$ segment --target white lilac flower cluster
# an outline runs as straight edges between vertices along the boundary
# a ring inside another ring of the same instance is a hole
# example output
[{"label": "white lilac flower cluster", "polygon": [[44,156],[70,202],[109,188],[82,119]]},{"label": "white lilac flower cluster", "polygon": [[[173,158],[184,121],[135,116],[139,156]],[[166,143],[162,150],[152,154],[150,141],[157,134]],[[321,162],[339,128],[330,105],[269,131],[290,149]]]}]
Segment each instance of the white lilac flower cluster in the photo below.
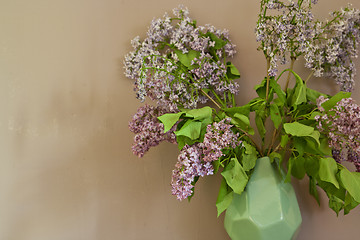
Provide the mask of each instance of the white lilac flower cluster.
[{"label": "white lilac flower cluster", "polygon": [[329,139],[329,145],[332,149],[334,159],[338,162],[346,161],[353,162],[358,172],[360,172],[360,106],[355,103],[352,98],[345,98],[340,101],[331,109],[327,113],[321,105],[328,100],[322,96],[317,100],[318,109],[324,113],[321,117],[319,114],[316,118],[318,124],[317,127],[320,132],[326,134]]},{"label": "white lilac flower cluster", "polygon": [[171,183],[172,187],[172,194],[176,196],[178,200],[183,200],[187,198],[193,194],[193,190],[194,186],[193,183],[197,177],[201,176],[212,175],[214,170],[212,164],[209,162],[206,163],[202,161],[203,152],[201,147],[198,145],[202,145],[199,143],[190,146],[186,144],[178,156],[178,160],[172,173],[172,179]]},{"label": "white lilac flower cluster", "polygon": [[[230,41],[228,31],[226,30],[221,31],[210,25],[196,27],[196,22],[189,17],[189,12],[185,7],[180,7],[173,10],[175,16],[171,17],[166,13],[163,18],[155,19],[152,21],[147,33],[147,36],[142,42],[138,36],[132,41],[133,51],[126,55],[124,63],[126,76],[135,80],[135,90],[137,93],[137,98],[143,101],[148,97],[153,100],[160,106],[172,112],[178,110],[178,107],[191,108],[196,108],[198,103],[205,103],[208,99],[202,90],[207,88],[206,92],[210,96],[216,93],[223,94],[226,90],[230,90],[235,93],[238,86],[233,80],[227,78],[226,74],[227,72],[226,64],[228,58],[232,57],[236,52],[235,47]],[[216,40],[223,44],[216,44]]]},{"label": "white lilac flower cluster", "polygon": [[[334,79],[340,87],[342,91],[352,91],[354,86],[355,67],[352,60],[357,57],[357,48],[360,41],[360,11],[349,7],[331,13],[332,20],[321,22],[314,19],[311,9],[317,1],[311,0],[295,1],[291,0],[287,3],[277,0],[262,0],[261,5],[261,10],[256,30],[257,41],[261,43],[259,50],[263,51],[271,66],[268,71],[270,76],[276,76],[279,59],[282,65],[288,62],[288,58],[294,60],[303,55],[306,61],[305,66],[313,70],[314,76],[319,77],[323,76]],[[275,11],[282,12],[278,15],[272,13]]]},{"label": "white lilac flower cluster", "polygon": [[[266,58],[271,62],[268,71],[270,76],[276,76],[278,64],[279,59],[282,65],[288,62],[287,58],[295,59],[306,52],[310,43],[320,30],[320,27],[318,23],[314,22],[314,18],[311,12],[311,6],[318,1],[305,0],[300,2],[289,1],[287,4],[281,1],[275,0],[261,0],[261,9],[256,29],[256,40],[261,43],[259,50],[263,51]],[[277,11],[281,13],[278,15],[272,13]]]},{"label": "white lilac flower cluster", "polygon": [[165,110],[160,107],[157,107],[145,104],[145,105],[139,108],[137,112],[129,123],[129,129],[135,134],[134,139],[134,143],[132,147],[133,153],[139,157],[141,157],[152,147],[156,146],[163,141],[167,141],[172,143],[176,143],[176,137],[173,131],[170,131],[164,134],[164,128],[163,124],[158,121],[157,117],[166,113]]},{"label": "white lilac flower cluster", "polygon": [[353,61],[358,56],[357,52],[357,48],[360,41],[360,10],[348,7],[331,13],[333,19],[331,22],[327,22],[323,29],[323,36],[324,34],[326,39],[316,38],[313,43],[309,45],[309,50],[305,57],[306,62],[306,67],[312,68],[315,72],[315,76],[319,77],[322,76],[334,79],[341,88],[342,91],[352,91],[354,86],[354,78],[356,71]]},{"label": "white lilac flower cluster", "polygon": [[171,184],[172,186],[172,194],[178,197],[176,199],[182,200],[189,197],[193,194],[194,182],[196,178],[208,175],[212,175],[214,170],[212,162],[220,159],[224,155],[222,151],[227,148],[231,148],[233,149],[241,145],[241,141],[238,140],[238,133],[236,134],[232,132],[229,118],[226,118],[217,123],[215,122],[207,126],[207,130],[204,137],[204,141],[201,143],[197,143],[190,146],[187,145],[182,149],[177,162],[173,171]]},{"label": "white lilac flower cluster", "polygon": [[237,138],[239,138],[239,133],[234,134],[231,129],[232,125],[229,124],[231,120],[230,117],[222,120],[218,123],[215,122],[211,125],[207,125],[207,131],[204,137],[203,145],[204,153],[204,162],[212,162],[217,160],[224,155],[221,149],[230,148],[235,148],[241,144],[241,141]]}]

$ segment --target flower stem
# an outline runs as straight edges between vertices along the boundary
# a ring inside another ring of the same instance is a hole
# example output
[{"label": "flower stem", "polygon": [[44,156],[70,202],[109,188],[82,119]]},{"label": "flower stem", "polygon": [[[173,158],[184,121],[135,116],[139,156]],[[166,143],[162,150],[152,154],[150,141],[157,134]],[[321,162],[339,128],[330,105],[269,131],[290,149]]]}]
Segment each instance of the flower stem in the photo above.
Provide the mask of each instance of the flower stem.
[{"label": "flower stem", "polygon": [[312,76],[313,76],[314,72],[313,70],[306,79],[305,82],[306,84]]},{"label": "flower stem", "polygon": [[[289,71],[285,87],[284,91],[285,89],[285,93],[288,87],[291,75],[291,71]],[[296,58],[292,57],[291,56],[291,60],[290,69],[293,70],[294,64],[294,63],[296,60]]]},{"label": "flower stem", "polygon": [[261,156],[262,157],[263,157],[263,153],[262,153],[260,148],[257,144],[251,137],[247,132],[237,127],[236,127],[238,130],[244,133],[244,135],[246,135],[252,142]]},{"label": "flower stem", "polygon": [[270,64],[270,60],[271,59],[267,58],[267,75],[266,79],[267,77],[266,88],[266,101],[268,100],[269,90],[269,84],[270,80],[269,75]]},{"label": "flower stem", "polygon": [[201,88],[201,92],[207,97],[220,109],[222,109],[220,105],[218,105],[218,103],[212,98],[202,89]]}]

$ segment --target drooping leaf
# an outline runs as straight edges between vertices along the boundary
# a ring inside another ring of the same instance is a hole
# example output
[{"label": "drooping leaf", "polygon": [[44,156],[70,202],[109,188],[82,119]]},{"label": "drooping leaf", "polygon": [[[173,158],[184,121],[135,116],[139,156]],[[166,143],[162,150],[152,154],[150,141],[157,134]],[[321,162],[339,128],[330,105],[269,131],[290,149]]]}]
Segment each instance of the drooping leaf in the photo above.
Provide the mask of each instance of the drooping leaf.
[{"label": "drooping leaf", "polygon": [[354,199],[356,202],[360,202],[360,173],[356,172],[351,172],[344,167],[344,168],[341,169],[340,174],[340,180],[342,184],[344,187]]},{"label": "drooping leaf", "polygon": [[310,177],[309,180],[309,191],[311,195],[315,198],[319,206],[320,206],[320,201],[317,188],[316,184],[316,180],[314,178]]},{"label": "drooping leaf", "polygon": [[319,157],[315,156],[308,155],[305,159],[305,167],[306,173],[310,176],[314,178],[318,178],[319,173],[320,163]]},{"label": "drooping leaf", "polygon": [[319,92],[310,88],[307,88],[306,90],[306,94],[307,100],[312,102],[315,103],[316,103],[316,100],[321,96],[327,97],[327,95]]},{"label": "drooping leaf", "polygon": [[235,113],[232,118],[232,119],[231,123],[243,130],[247,132],[252,135],[254,134],[254,130],[252,129],[250,125],[250,121],[248,117],[244,115],[239,113]]},{"label": "drooping leaf", "polygon": [[281,136],[281,140],[280,144],[283,149],[287,144],[289,139],[289,136],[286,134],[285,134]]},{"label": "drooping leaf", "polygon": [[285,92],[284,92],[279,84],[272,78],[271,78],[269,83],[270,87],[274,90],[280,100],[283,104],[282,104],[283,106],[286,101],[286,96]]},{"label": "drooping leaf", "polygon": [[278,129],[278,128],[280,125],[282,121],[281,113],[280,112],[278,106],[274,104],[271,104],[270,107],[270,115],[271,119],[273,122],[276,129]]},{"label": "drooping leaf", "polygon": [[228,62],[227,65],[227,77],[230,79],[234,79],[232,80],[240,78],[240,73],[236,67],[230,62]]},{"label": "drooping leaf", "polygon": [[193,140],[196,140],[200,135],[202,123],[198,121],[191,120],[187,120],[187,121],[179,130],[175,131],[175,134],[178,136],[185,136]]},{"label": "drooping leaf", "polygon": [[284,129],[286,133],[291,135],[294,136],[302,137],[309,136],[314,132],[314,128],[300,123],[298,122],[293,122],[291,123],[285,123],[284,125]]},{"label": "drooping leaf", "polygon": [[346,215],[354,208],[359,205],[359,202],[356,202],[353,197],[349,194],[346,194],[345,199],[344,206],[345,204],[344,209],[344,215]]},{"label": "drooping leaf", "polygon": [[294,73],[296,72],[291,71],[295,77],[296,81],[295,87],[294,87],[292,96],[291,101],[291,105],[299,105],[307,101],[306,94],[306,90],[307,88],[305,84],[298,74]]},{"label": "drooping leaf", "polygon": [[292,169],[291,174],[298,179],[300,179],[304,178],[306,172],[305,167],[305,158],[302,156],[300,156],[295,158],[291,158],[288,160],[292,159]]},{"label": "drooping leaf", "polygon": [[266,91],[267,79],[265,78],[262,82],[254,87],[255,90],[260,98],[265,99],[266,97]]},{"label": "drooping leaf", "polygon": [[236,107],[228,108],[224,110],[225,112],[231,116],[232,116],[237,113],[244,115],[248,117],[249,117],[250,110],[250,106],[248,103],[247,105]]},{"label": "drooping leaf", "polygon": [[242,163],[244,171],[248,171],[254,168],[256,164],[257,156],[257,152],[255,147],[245,142],[243,142],[243,145],[245,149],[244,155],[243,153],[242,158]]},{"label": "drooping leaf", "polygon": [[209,107],[208,106],[198,109],[193,109],[186,111],[186,116],[189,117],[193,117],[195,121],[196,120],[211,119],[212,115],[212,109]]},{"label": "drooping leaf", "polygon": [[164,127],[164,133],[168,132],[177,122],[183,114],[183,112],[178,112],[180,113],[168,113],[158,117],[159,121],[161,121],[163,123]]},{"label": "drooping leaf", "polygon": [[333,195],[328,195],[329,197],[329,207],[335,211],[338,217],[340,211],[343,209],[344,205],[343,201],[335,196]]},{"label": "drooping leaf", "polygon": [[180,149],[181,151],[186,144],[188,145],[191,145],[195,143],[195,140],[193,140],[188,137],[180,135],[181,136],[176,136],[176,139],[179,151]]},{"label": "drooping leaf", "polygon": [[230,162],[221,174],[225,179],[228,185],[232,188],[235,193],[240,194],[242,193],[248,181],[248,177],[243,168],[240,164],[236,158],[232,158]]},{"label": "drooping leaf", "polygon": [[263,138],[264,138],[266,131],[266,129],[264,123],[264,119],[266,118],[265,105],[262,105],[260,108],[255,111],[255,123],[257,127],[257,129],[262,139]]},{"label": "drooping leaf", "polygon": [[320,158],[319,163],[319,178],[323,181],[328,182],[332,184],[337,188],[339,189],[339,184],[337,180],[336,176],[338,169],[337,164],[333,158]]},{"label": "drooping leaf", "polygon": [[335,95],[325,102],[320,105],[326,110],[324,111],[328,111],[332,108],[340,101],[345,98],[347,98],[351,97],[351,92],[342,92],[340,91]]},{"label": "drooping leaf", "polygon": [[216,203],[217,211],[217,216],[219,217],[221,213],[227,209],[231,203],[233,198],[233,192],[229,186],[228,188],[228,186],[225,179],[223,177],[221,184],[218,195]]}]

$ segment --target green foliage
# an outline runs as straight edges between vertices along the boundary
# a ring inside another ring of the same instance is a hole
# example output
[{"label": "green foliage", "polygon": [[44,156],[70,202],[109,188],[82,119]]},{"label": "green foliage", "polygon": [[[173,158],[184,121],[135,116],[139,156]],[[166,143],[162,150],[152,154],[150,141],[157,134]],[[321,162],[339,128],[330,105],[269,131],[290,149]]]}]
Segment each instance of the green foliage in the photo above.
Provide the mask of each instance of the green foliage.
[{"label": "green foliage", "polygon": [[225,179],[227,184],[235,193],[240,194],[242,193],[248,181],[248,177],[242,166],[240,164],[237,158],[232,158],[229,163],[221,174],[224,178]]},{"label": "green foliage", "polygon": [[325,111],[329,111],[332,108],[340,101],[345,98],[347,98],[351,97],[351,92],[339,92],[321,105],[325,110]]},{"label": "green foliage", "polygon": [[233,191],[227,184],[225,179],[223,177],[221,184],[219,191],[219,192],[216,203],[217,211],[217,216],[218,216],[228,208],[232,201],[233,197]]},{"label": "green foliage", "polygon": [[188,68],[191,67],[191,63],[194,59],[199,57],[200,56],[200,52],[193,50],[189,50],[189,52],[185,54],[181,51],[176,49],[174,49],[174,51],[178,57],[180,62],[185,66]]}]

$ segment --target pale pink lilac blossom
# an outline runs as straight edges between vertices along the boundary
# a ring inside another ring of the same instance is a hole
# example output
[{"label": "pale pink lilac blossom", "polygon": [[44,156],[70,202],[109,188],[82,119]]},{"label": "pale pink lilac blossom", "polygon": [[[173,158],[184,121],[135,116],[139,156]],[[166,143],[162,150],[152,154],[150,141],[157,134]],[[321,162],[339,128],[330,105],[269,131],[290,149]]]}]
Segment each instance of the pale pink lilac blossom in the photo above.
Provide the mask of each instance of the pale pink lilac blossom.
[{"label": "pale pink lilac blossom", "polygon": [[323,115],[318,115],[316,118],[318,124],[317,127],[319,131],[327,135],[329,141],[329,145],[333,150],[333,157],[337,162],[348,161],[353,162],[358,172],[360,172],[360,106],[355,103],[352,98],[345,98],[338,102],[333,108],[326,112],[327,111],[320,105],[328,100],[322,96],[320,96],[317,102],[319,110],[323,112]]},{"label": "pale pink lilac blossom", "polygon": [[156,118],[166,113],[162,108],[149,105],[145,104],[145,105],[139,108],[137,112],[129,123],[129,129],[135,134],[134,139],[134,143],[132,147],[133,153],[139,157],[141,157],[152,147],[156,146],[163,141],[167,141],[172,143],[176,143],[176,137],[173,131],[173,129],[164,134],[164,125]]},{"label": "pale pink lilac blossom", "polygon": [[241,145],[241,141],[238,139],[239,135],[232,132],[229,117],[217,123],[215,122],[212,124],[207,126],[207,130],[205,134],[204,141],[201,143],[196,143],[190,146],[186,145],[181,151],[174,169],[171,182],[172,188],[172,194],[176,196],[178,200],[182,200],[192,196],[194,185],[193,185],[195,178],[213,174],[214,169],[211,163],[219,159],[224,155],[222,151],[229,148],[235,148]]}]

